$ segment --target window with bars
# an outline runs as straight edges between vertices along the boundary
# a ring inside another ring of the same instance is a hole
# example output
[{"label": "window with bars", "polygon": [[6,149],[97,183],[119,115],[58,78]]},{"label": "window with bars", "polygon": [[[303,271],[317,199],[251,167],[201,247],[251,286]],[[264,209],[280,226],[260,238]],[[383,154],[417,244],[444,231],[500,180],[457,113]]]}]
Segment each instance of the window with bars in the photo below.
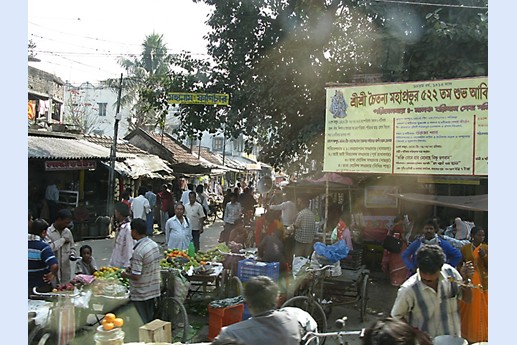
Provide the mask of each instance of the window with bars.
[{"label": "window with bars", "polygon": [[222,151],[223,149],[223,138],[213,138],[212,145],[212,150],[215,151]]},{"label": "window with bars", "polygon": [[98,105],[98,115],[101,116],[106,116],[107,104],[108,103],[97,103]]}]

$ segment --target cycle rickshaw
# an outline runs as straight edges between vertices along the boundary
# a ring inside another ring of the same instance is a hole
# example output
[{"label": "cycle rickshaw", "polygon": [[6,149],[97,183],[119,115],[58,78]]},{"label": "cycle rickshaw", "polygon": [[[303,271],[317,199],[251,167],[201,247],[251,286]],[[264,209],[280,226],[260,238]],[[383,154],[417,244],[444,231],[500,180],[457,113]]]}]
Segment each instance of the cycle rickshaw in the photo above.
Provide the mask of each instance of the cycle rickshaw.
[{"label": "cycle rickshaw", "polygon": [[[362,248],[358,248],[351,252],[349,258],[330,265],[312,265],[309,263],[305,268],[303,274],[295,279],[295,287],[291,292],[287,300],[283,303],[282,307],[293,306],[301,308],[310,313],[318,324],[318,330],[321,332],[327,332],[327,319],[331,312],[333,307],[351,304],[357,304],[359,311],[361,322],[367,321],[368,288],[370,271],[365,266],[361,264],[362,254]],[[324,342],[325,338],[320,340]]]}]

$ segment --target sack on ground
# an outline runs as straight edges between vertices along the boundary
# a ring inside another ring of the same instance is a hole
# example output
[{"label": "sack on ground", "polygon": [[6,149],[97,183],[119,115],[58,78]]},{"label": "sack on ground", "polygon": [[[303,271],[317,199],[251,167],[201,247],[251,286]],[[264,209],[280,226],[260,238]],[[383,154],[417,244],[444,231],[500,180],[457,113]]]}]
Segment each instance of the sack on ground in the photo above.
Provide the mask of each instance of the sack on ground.
[{"label": "sack on ground", "polygon": [[402,248],[402,240],[394,237],[390,235],[387,235],[383,242],[383,248],[393,253],[400,253]]},{"label": "sack on ground", "polygon": [[327,265],[332,265],[333,267],[328,269],[327,273],[331,276],[341,276],[342,272],[340,261],[338,261],[332,264],[328,262],[328,260],[324,257],[319,255],[315,252],[313,252],[310,262],[310,267],[316,269],[320,268]]}]

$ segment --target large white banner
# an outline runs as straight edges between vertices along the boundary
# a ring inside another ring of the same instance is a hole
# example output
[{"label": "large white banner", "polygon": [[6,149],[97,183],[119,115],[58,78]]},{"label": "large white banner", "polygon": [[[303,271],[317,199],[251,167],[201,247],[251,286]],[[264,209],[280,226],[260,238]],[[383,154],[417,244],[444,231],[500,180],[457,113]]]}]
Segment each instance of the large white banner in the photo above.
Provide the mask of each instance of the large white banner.
[{"label": "large white banner", "polygon": [[471,78],[403,83],[351,86],[327,86],[326,105],[326,119],[324,161],[324,172],[335,172],[446,175],[488,175],[488,77]]}]

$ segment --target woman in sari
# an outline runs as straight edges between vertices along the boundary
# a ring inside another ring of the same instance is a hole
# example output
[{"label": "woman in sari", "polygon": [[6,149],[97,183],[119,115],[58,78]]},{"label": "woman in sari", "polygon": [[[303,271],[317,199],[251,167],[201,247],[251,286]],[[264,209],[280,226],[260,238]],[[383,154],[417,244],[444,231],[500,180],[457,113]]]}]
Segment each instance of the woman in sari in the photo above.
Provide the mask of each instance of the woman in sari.
[{"label": "woman in sari", "polygon": [[394,220],[394,224],[391,230],[389,230],[387,235],[390,235],[398,239],[402,239],[402,247],[400,252],[398,253],[391,252],[387,250],[384,250],[381,266],[384,273],[389,275],[390,283],[394,286],[399,286],[405,281],[408,276],[408,269],[405,264],[402,258],[401,254],[407,247],[406,238],[404,234],[403,217],[398,215]]},{"label": "woman in sari", "polygon": [[471,303],[465,303],[460,300],[461,332],[463,338],[467,339],[470,343],[475,342],[484,342],[488,341],[488,245],[483,243],[485,239],[485,232],[480,226],[476,226],[471,229],[471,243],[465,245],[461,248],[462,262],[472,262],[475,269],[471,282],[475,285],[481,284],[482,288],[472,289],[472,299]]}]

